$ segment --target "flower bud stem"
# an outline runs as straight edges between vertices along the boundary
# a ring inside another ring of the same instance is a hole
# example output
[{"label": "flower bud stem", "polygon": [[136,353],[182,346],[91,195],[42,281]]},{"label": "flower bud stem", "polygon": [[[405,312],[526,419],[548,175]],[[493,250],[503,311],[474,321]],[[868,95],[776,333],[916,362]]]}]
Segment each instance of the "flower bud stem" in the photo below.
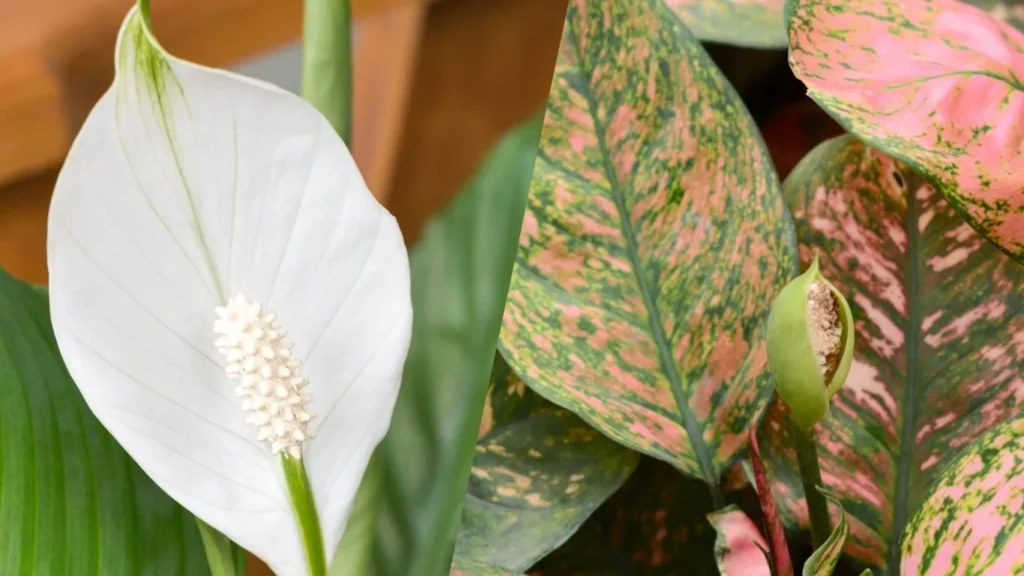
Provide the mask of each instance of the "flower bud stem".
[{"label": "flower bud stem", "polygon": [[326,576],[327,572],[326,558],[321,528],[311,488],[305,470],[303,460],[282,455],[281,460],[289,496],[301,536],[303,548],[305,552],[310,576]]},{"label": "flower bud stem", "polygon": [[827,541],[831,533],[830,520],[827,501],[816,487],[824,487],[821,476],[813,428],[805,429],[790,420],[790,425],[794,441],[805,499],[808,507],[813,548],[817,549]]}]

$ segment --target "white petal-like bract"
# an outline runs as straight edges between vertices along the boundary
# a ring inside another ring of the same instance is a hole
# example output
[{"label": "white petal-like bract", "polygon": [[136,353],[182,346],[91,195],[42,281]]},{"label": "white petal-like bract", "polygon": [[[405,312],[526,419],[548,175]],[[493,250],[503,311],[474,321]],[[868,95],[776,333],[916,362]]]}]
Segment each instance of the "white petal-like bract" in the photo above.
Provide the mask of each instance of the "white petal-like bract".
[{"label": "white petal-like bract", "polygon": [[215,309],[239,293],[272,309],[301,360],[309,411],[316,414],[316,433],[301,454],[311,483],[329,556],[338,543],[368,458],[389,425],[410,336],[412,319],[407,253],[395,219],[370,195],[347,149],[324,118],[301,98],[265,83],[180,61],[160,49],[137,8],[131,9],[117,39],[115,83],[95,106],[75,141],[57,181],[49,216],[48,255],[52,320],[58,344],[69,371],[95,415],[162,489],[200,518],[264,560],[280,576],[306,575],[306,562],[277,456],[258,437],[225,370],[228,362],[214,344]]}]

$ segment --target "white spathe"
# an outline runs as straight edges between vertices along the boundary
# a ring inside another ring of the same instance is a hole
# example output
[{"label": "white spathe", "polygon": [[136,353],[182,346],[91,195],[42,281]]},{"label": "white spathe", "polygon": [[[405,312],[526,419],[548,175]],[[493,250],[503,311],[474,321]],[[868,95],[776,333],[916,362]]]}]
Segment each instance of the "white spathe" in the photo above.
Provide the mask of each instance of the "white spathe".
[{"label": "white spathe", "polygon": [[228,363],[215,346],[215,309],[240,292],[276,314],[302,364],[309,410],[316,415],[316,433],[301,453],[310,480],[329,557],[339,541],[369,456],[388,428],[410,339],[412,319],[407,253],[396,221],[370,194],[347,149],[323,117],[300,98],[271,85],[172,58],[157,45],[136,7],[127,14],[117,41],[115,83],[95,106],[74,143],[57,182],[49,215],[48,256],[52,321],[61,354],[90,408],[139,465],[168,494],[201,519],[264,560],[280,576],[301,576],[308,571],[278,457],[257,436],[225,371]]}]

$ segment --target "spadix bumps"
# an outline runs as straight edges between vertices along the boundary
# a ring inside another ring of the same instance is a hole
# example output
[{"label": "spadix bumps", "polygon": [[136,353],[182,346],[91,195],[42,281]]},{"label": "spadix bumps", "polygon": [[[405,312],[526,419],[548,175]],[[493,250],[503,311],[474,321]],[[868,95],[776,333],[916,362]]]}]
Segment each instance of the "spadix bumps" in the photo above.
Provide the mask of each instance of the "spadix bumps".
[{"label": "spadix bumps", "polygon": [[234,391],[242,399],[241,408],[250,414],[245,421],[258,429],[258,439],[267,442],[274,454],[284,451],[291,457],[300,459],[302,444],[314,435],[308,424],[314,415],[305,408],[311,399],[304,390],[309,382],[300,375],[300,360],[291,355],[293,344],[285,340],[286,332],[275,324],[276,314],[265,312],[259,302],[250,302],[240,293],[225,306],[216,308],[218,318],[214,324],[214,332],[219,336],[215,342],[218,351],[228,362],[226,369],[228,377],[239,382]]},{"label": "spadix bumps", "polygon": [[818,271],[818,263],[816,258],[807,271],[784,288],[772,308],[767,329],[769,365],[776,383],[776,390],[789,409],[795,422],[805,428],[811,427],[827,414],[829,402],[842,385],[849,371],[853,354],[854,330],[851,311],[845,299]]}]

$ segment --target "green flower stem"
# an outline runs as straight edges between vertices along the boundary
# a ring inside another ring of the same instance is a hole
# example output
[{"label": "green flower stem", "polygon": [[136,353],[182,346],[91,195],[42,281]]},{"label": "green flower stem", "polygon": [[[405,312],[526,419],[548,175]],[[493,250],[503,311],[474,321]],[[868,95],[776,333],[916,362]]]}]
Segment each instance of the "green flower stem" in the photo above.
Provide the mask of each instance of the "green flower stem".
[{"label": "green flower stem", "polygon": [[303,26],[303,63],[301,92],[304,98],[313,105],[325,116],[348,147],[352,147],[352,52],[350,0],[305,0]]},{"label": "green flower stem", "polygon": [[808,506],[811,529],[812,543],[815,550],[821,547],[831,535],[830,518],[826,499],[816,487],[824,487],[822,482],[813,428],[807,429],[802,427],[791,421],[790,426],[792,431],[805,498]]},{"label": "green flower stem", "polygon": [[309,569],[309,576],[327,576],[327,564],[321,528],[311,489],[302,460],[282,456],[281,460],[287,487],[292,506],[299,529]]},{"label": "green flower stem", "polygon": [[242,572],[237,569],[233,547],[231,541],[222,534],[198,518],[195,519],[197,523],[212,576],[239,576]]}]

